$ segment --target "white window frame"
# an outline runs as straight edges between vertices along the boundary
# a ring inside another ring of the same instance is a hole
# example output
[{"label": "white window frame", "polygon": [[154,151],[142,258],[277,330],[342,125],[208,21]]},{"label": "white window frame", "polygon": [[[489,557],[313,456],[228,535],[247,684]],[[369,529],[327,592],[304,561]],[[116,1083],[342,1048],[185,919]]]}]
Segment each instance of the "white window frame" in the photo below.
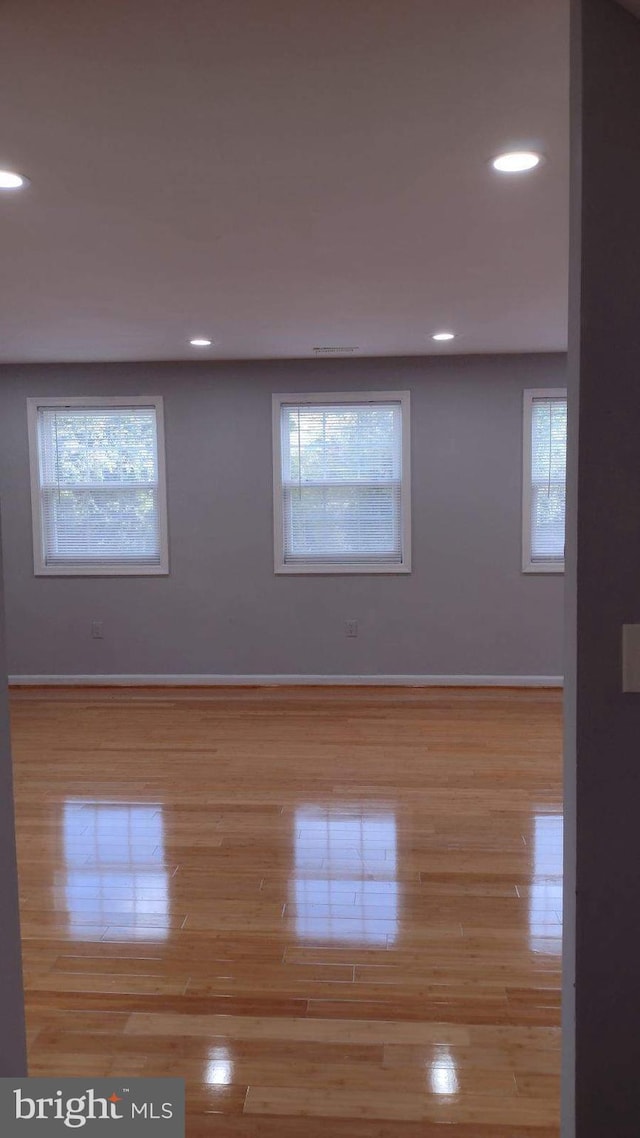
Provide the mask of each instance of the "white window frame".
[{"label": "white window frame", "polygon": [[531,546],[532,535],[531,528],[532,481],[531,476],[532,452],[532,441],[531,437],[533,409],[534,401],[541,399],[567,399],[567,388],[538,388],[536,389],[525,389],[523,393],[523,454],[522,505],[522,572],[529,574],[563,574],[565,570],[565,561],[541,561],[532,559]]},{"label": "white window frame", "polygon": [[[327,391],[310,393],[276,393],[272,397],[273,469],[274,540],[274,572],[278,574],[299,575],[311,574],[318,575],[330,574],[351,575],[384,574],[388,575],[407,574],[411,572],[411,496],[410,391],[369,391],[342,393]],[[397,564],[359,562],[352,565],[328,562],[286,563],[284,559],[284,534],[282,464],[281,412],[283,405],[368,403],[396,402],[400,404],[402,429],[402,510],[401,519],[402,561]]]},{"label": "white window frame", "polygon": [[[169,571],[164,419],[163,400],[161,396],[93,397],[31,397],[27,399],[28,436],[29,442],[33,541],[34,559],[34,575],[39,576],[145,576],[168,575]],[[124,410],[142,408],[154,408],[156,417],[156,428],[158,471],[158,486],[157,490],[160,560],[157,565],[138,563],[93,564],[79,561],[67,564],[49,565],[45,562],[42,518],[38,439],[38,410],[45,407],[118,408]]]}]

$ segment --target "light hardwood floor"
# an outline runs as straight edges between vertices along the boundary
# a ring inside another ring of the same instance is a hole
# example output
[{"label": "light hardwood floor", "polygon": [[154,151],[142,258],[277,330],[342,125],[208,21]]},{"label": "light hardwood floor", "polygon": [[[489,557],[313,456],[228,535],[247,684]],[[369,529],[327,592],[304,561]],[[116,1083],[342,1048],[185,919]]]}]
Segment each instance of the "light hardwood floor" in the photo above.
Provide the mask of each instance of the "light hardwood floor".
[{"label": "light hardwood floor", "polygon": [[32,1075],[180,1075],[187,1079],[187,1134],[277,1138],[552,1138],[558,1135],[561,878],[561,696],[553,691],[344,689],[60,690],[14,692],[12,707],[23,939]]}]

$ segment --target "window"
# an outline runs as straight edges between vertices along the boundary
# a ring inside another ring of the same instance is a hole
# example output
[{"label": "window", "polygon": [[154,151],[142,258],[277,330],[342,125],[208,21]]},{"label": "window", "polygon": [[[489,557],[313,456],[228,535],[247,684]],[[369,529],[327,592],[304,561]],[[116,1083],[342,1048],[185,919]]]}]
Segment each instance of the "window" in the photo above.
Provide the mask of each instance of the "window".
[{"label": "window", "polygon": [[410,572],[410,516],[409,397],[408,392],[335,395],[277,395],[273,396],[275,572],[280,573],[400,573]]},{"label": "window", "polygon": [[557,389],[525,390],[524,397],[523,540],[523,572],[564,572],[566,472],[567,406],[566,391]]},{"label": "window", "polygon": [[168,566],[162,399],[158,398],[106,399],[100,398],[28,399],[35,573],[41,575],[167,574]]}]

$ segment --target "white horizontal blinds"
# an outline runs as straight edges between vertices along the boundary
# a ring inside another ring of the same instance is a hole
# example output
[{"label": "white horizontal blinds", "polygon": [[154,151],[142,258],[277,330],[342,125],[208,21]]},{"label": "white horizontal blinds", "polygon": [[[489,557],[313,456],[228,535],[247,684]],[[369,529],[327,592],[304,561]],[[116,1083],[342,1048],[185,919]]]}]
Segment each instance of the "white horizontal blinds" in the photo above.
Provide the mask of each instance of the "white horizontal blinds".
[{"label": "white horizontal blinds", "polygon": [[563,562],[565,541],[566,455],[567,423],[567,400],[561,397],[534,397],[532,404],[531,427],[531,451],[532,459],[531,482],[531,562]]},{"label": "white horizontal blinds", "polygon": [[350,564],[367,563],[402,564],[402,415],[400,402],[344,403],[283,405],[281,413],[284,563],[321,563]]},{"label": "white horizontal blinds", "polygon": [[39,407],[37,420],[44,561],[48,565],[81,564],[160,564],[160,543],[158,501],[158,467],[156,413],[154,408],[56,407]]}]

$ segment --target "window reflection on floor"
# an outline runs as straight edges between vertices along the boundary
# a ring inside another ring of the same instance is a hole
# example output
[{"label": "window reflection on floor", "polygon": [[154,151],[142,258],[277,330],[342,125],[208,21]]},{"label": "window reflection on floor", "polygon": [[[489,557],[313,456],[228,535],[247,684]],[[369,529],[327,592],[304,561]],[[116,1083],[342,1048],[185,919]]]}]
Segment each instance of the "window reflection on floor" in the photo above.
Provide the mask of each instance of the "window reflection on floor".
[{"label": "window reflection on floor", "polygon": [[561,814],[536,814],[534,819],[533,842],[533,861],[529,903],[529,928],[531,950],[537,953],[556,955],[561,952],[562,923],[563,819]]},{"label": "window reflection on floor", "polygon": [[215,1047],[210,1050],[208,1060],[205,1067],[204,1078],[204,1082],[212,1086],[225,1086],[231,1084],[233,1080],[233,1062],[229,1050],[225,1047]]},{"label": "window reflection on floor", "polygon": [[459,1084],[456,1064],[451,1051],[449,1047],[437,1046],[434,1055],[427,1067],[429,1088],[433,1094],[444,1096],[453,1096],[459,1092]]},{"label": "window reflection on floor", "polygon": [[397,880],[397,844],[395,815],[388,813],[355,813],[346,808],[303,807],[295,812],[295,865],[291,894],[294,905],[296,934],[301,938],[383,944],[394,941],[398,932],[399,887]]},{"label": "window reflection on floor", "polygon": [[162,808],[159,804],[129,804],[89,800],[69,800],[65,803],[63,823],[65,868],[64,893],[70,932],[95,922],[120,928],[123,934],[132,939],[162,940],[167,938],[170,906],[168,875],[164,867],[164,830]]}]

